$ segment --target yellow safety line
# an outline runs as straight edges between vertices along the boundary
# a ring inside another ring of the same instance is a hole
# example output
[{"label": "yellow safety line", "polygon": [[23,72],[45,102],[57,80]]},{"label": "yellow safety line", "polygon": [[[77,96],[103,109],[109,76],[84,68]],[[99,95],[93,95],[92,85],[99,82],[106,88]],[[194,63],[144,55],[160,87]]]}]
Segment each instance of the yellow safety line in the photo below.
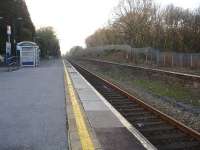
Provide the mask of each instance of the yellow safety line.
[{"label": "yellow safety line", "polygon": [[69,95],[73,110],[73,112],[75,116],[76,123],[82,147],[83,150],[95,150],[94,145],[90,136],[87,128],[86,125],[83,115],[82,115],[80,107],[78,102],[77,97],[74,90],[72,82],[69,76],[69,74],[66,68],[64,61],[63,60],[64,65],[65,79],[65,83],[67,86]]}]

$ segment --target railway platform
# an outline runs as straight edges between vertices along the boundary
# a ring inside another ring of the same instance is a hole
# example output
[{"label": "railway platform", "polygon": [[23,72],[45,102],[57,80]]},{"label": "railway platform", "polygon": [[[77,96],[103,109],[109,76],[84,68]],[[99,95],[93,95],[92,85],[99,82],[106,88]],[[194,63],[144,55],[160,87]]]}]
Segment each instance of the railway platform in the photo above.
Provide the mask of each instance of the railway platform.
[{"label": "railway platform", "polygon": [[99,149],[116,150],[120,150],[124,149],[129,150],[136,149],[134,150],[154,149],[154,147],[132,126],[102,97],[86,80],[69,62],[66,61],[64,62],[65,70],[66,100],[67,106],[69,133],[69,143],[72,149]]},{"label": "railway platform", "polygon": [[0,150],[68,150],[68,143],[66,125],[65,97],[63,73],[63,65],[61,60],[57,59],[55,60],[50,60],[42,61],[40,66],[37,68],[22,68],[18,70],[10,72],[4,71],[0,72]]}]

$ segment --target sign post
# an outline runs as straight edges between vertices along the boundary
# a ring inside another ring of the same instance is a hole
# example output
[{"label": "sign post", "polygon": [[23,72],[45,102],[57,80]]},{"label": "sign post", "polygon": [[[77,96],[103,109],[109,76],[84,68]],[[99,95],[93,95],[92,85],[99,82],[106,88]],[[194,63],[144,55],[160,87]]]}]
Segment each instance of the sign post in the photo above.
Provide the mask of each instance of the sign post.
[{"label": "sign post", "polygon": [[9,25],[8,24],[7,29],[8,41],[10,44],[10,37],[12,32],[11,31],[11,26]]},{"label": "sign post", "polygon": [[10,55],[9,56],[11,55],[11,43],[10,42],[6,42],[6,53]]},{"label": "sign post", "polygon": [[9,63],[8,60],[11,55],[11,38],[10,37],[12,33],[11,30],[11,26],[9,25],[8,24],[7,29],[8,41],[6,43],[6,63],[8,64]]}]

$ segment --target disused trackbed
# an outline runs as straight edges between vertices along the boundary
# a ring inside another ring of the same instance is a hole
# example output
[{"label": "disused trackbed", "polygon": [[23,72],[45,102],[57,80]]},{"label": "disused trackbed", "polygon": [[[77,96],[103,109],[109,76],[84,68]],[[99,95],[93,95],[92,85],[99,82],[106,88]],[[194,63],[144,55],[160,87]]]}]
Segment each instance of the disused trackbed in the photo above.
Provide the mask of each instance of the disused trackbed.
[{"label": "disused trackbed", "polygon": [[77,60],[89,61],[99,65],[112,65],[120,67],[128,68],[131,69],[138,70],[148,73],[152,74],[153,73],[159,73],[161,75],[166,75],[172,77],[178,78],[186,81],[195,82],[200,82],[200,76],[198,75],[189,74],[185,73],[169,71],[160,69],[156,69],[144,67],[131,65],[126,64],[122,64],[115,62],[108,61],[95,59],[80,59],[80,58]]},{"label": "disused trackbed", "polygon": [[71,61],[72,65],[94,86],[96,90],[100,92],[124,117],[135,127],[156,147],[160,150],[200,150],[200,133],[187,127],[169,116],[159,111],[135,97],[124,91],[115,85],[95,75],[84,68],[78,65]]}]

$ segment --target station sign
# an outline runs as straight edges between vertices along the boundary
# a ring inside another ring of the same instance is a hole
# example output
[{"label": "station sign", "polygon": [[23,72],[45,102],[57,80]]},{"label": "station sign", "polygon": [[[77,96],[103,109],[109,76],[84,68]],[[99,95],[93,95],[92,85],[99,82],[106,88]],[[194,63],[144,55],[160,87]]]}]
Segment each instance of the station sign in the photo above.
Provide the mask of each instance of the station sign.
[{"label": "station sign", "polygon": [[12,31],[11,30],[11,26],[9,24],[7,27],[7,35],[11,35]]}]

